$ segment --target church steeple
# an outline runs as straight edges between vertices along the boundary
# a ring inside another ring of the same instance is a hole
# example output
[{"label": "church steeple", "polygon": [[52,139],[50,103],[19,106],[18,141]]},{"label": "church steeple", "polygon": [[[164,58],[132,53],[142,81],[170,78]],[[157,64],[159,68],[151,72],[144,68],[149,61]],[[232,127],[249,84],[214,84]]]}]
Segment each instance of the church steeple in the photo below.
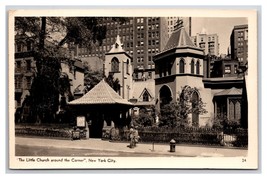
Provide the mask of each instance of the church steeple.
[{"label": "church steeple", "polygon": [[116,41],[112,46],[111,50],[108,52],[110,53],[125,52],[123,48],[123,45],[120,40],[120,36],[118,34],[117,36]]},{"label": "church steeple", "polygon": [[177,23],[174,27],[174,30],[169,39],[163,51],[167,51],[174,48],[187,47],[194,47],[195,49],[195,46],[191,40],[185,29],[183,25],[183,20],[178,18]]}]

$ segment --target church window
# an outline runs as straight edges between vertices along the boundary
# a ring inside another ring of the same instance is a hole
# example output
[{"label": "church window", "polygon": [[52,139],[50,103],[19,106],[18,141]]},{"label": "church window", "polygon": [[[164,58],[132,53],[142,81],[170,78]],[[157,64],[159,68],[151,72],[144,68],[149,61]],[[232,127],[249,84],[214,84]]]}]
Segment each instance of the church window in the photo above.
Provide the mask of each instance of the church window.
[{"label": "church window", "polygon": [[191,64],[191,74],[194,74],[194,68],[195,64],[194,63],[194,59],[192,59]]},{"label": "church window", "polygon": [[196,74],[200,74],[200,65],[199,61],[197,61],[196,66]]},{"label": "church window", "polygon": [[149,101],[149,95],[147,91],[146,90],[143,94],[143,101]]},{"label": "church window", "polygon": [[119,61],[115,56],[111,61],[111,72],[119,72]]},{"label": "church window", "polygon": [[179,71],[180,73],[184,73],[184,68],[185,64],[184,59],[181,59],[179,63]]},{"label": "church window", "polygon": [[129,74],[129,59],[127,59],[126,69],[126,73]]}]

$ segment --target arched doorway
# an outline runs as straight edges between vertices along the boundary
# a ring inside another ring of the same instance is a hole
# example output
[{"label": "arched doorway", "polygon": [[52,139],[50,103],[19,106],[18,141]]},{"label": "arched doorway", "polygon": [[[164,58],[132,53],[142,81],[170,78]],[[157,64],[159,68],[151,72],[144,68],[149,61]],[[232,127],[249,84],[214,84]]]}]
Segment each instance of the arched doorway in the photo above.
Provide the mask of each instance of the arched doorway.
[{"label": "arched doorway", "polygon": [[165,85],[161,87],[160,92],[160,106],[162,106],[166,104],[169,104],[172,100],[172,93],[170,88]]},{"label": "arched doorway", "polygon": [[195,90],[192,94],[192,124],[194,127],[198,127],[199,125],[199,111],[197,107],[199,102],[199,96],[197,92]]}]

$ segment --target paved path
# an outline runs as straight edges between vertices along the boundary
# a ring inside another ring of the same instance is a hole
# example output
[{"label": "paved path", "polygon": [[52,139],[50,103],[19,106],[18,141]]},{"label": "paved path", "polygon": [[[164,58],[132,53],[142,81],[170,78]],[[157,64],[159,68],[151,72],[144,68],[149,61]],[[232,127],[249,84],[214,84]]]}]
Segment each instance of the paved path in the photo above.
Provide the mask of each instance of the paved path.
[{"label": "paved path", "polygon": [[117,152],[125,152],[132,153],[130,152],[143,153],[149,153],[149,154],[153,153],[162,155],[179,156],[198,157],[196,156],[209,157],[225,157],[246,156],[248,151],[244,149],[231,148],[203,146],[181,145],[176,145],[175,152],[170,152],[170,146],[167,144],[154,144],[154,151],[152,144],[148,144],[140,143],[136,147],[132,149],[128,147],[129,143],[112,142],[106,141],[99,139],[77,140],[71,141],[72,140],[49,139],[41,138],[19,137],[15,137],[15,144],[18,145],[31,146],[46,147],[50,146],[51,147],[75,149],[89,149],[96,150],[104,152],[112,151]]}]

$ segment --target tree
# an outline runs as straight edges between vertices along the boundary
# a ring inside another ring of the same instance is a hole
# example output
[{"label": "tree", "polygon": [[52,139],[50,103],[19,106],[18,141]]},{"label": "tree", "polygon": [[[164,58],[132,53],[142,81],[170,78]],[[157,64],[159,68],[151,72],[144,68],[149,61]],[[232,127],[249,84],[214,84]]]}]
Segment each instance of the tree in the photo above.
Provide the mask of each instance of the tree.
[{"label": "tree", "polygon": [[192,88],[189,86],[184,86],[186,87],[182,87],[181,93],[178,94],[179,98],[178,96],[177,102],[163,105],[160,112],[160,117],[161,121],[160,122],[160,126],[164,126],[173,127],[180,126],[185,127],[189,125],[189,120],[188,115],[193,113],[202,114],[207,113],[207,110],[205,109],[205,105],[200,97],[198,100],[197,100],[193,98],[193,93],[198,92],[198,88]]},{"label": "tree", "polygon": [[132,124],[136,126],[146,127],[151,126],[155,123],[155,110],[154,106],[150,106],[148,111],[146,108],[141,108],[139,111],[139,115],[137,116],[133,115],[132,118]]},{"label": "tree", "polygon": [[115,90],[114,91],[121,93],[120,92],[120,80],[119,82],[118,78],[114,79],[114,76],[111,72],[108,77],[105,78],[107,83],[108,83],[111,88]]},{"label": "tree", "polygon": [[85,62],[84,65],[85,72],[84,73],[84,81],[85,89],[85,93],[89,91],[90,90],[101,81],[104,77],[103,71],[99,70],[101,71],[95,71],[91,69],[87,62]]},{"label": "tree", "polygon": [[[44,122],[53,122],[55,118],[55,114],[58,109],[59,101],[59,94],[63,95],[69,90],[68,85],[64,79],[60,79],[60,70],[61,72],[60,64],[61,60],[67,60],[71,57],[66,56],[66,51],[62,50],[62,48],[66,43],[88,47],[95,43],[101,44],[103,39],[105,38],[106,31],[106,27],[100,24],[105,18],[91,17],[15,17],[15,31],[19,34],[25,34],[35,42],[33,50],[34,52],[34,58],[36,61],[36,74],[33,80],[30,92],[30,101],[31,121],[39,123]],[[125,22],[127,18],[114,17],[110,19],[121,23]]]}]

